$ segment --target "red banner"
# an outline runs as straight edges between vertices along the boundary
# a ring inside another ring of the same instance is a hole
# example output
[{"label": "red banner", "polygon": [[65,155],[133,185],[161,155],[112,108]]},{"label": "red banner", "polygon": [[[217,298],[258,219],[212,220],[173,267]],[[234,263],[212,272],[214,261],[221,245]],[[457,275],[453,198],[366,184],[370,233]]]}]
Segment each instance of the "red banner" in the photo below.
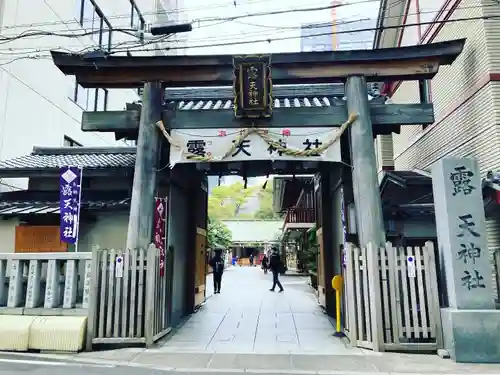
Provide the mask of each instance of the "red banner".
[{"label": "red banner", "polygon": [[160,250],[160,275],[162,278],[165,274],[165,258],[166,226],[166,222],[167,200],[164,198],[155,198],[155,208],[154,223],[155,227],[154,232],[154,243],[156,247]]}]

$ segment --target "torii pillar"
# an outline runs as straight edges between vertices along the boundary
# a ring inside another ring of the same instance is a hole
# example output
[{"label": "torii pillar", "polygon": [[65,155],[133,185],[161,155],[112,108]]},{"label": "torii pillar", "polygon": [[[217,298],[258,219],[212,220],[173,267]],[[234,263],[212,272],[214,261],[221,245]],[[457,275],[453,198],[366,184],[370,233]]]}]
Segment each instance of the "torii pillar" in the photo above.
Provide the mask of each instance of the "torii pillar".
[{"label": "torii pillar", "polygon": [[164,90],[160,82],[149,82],[144,85],[143,98],[143,102],[138,133],[137,150],[133,182],[132,193],[127,236],[126,248],[130,249],[139,248],[146,248],[152,241],[153,222],[154,212],[154,201],[156,186],[156,174],[158,155],[159,134],[156,126],[156,122],[161,120]]},{"label": "torii pillar", "polygon": [[348,112],[359,115],[350,128],[350,143],[352,166],[352,178],[358,236],[360,246],[365,247],[371,242],[377,247],[385,246],[385,228],[383,219],[382,208],[377,171],[377,167],[373,137],[373,129],[370,114],[366,79],[362,76],[351,76],[346,79],[345,92]]}]

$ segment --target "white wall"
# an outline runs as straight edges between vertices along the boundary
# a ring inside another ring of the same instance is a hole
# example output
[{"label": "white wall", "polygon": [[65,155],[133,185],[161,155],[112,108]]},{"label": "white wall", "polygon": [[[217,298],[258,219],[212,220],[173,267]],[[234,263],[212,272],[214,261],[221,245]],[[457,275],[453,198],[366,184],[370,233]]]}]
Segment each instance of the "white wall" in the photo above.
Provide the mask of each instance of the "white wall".
[{"label": "white wall", "polygon": [[0,253],[13,253],[15,248],[15,229],[19,222],[19,218],[14,218],[10,219],[0,219]]},{"label": "white wall", "polygon": [[126,244],[126,236],[128,225],[128,212],[122,213],[103,213],[98,215],[97,219],[94,223],[82,225],[81,232],[81,239],[78,246],[78,252],[91,251],[93,245],[99,245],[100,248],[107,249],[123,249]]},{"label": "white wall", "polygon": [[[50,49],[79,52],[86,47],[95,48],[95,41],[89,36],[74,38],[66,38],[54,36],[44,36],[16,40],[0,44],[0,161],[31,153],[33,145],[46,146],[62,146],[65,135],[85,146],[101,146],[124,145],[124,142],[115,142],[113,133],[85,133],[80,130],[82,113],[82,108],[70,99],[74,92],[75,82],[73,76],[64,76],[53,64],[49,54]],[[28,30],[38,30],[62,33],[82,33],[83,29],[77,21],[79,3],[83,0],[0,0],[0,23],[2,36],[16,36]],[[121,27],[131,28],[131,5],[129,0],[95,0],[114,28]],[[126,102],[137,100],[136,90],[109,90],[107,110],[119,110],[124,108]],[[113,45],[119,42],[138,41],[131,36],[113,32]],[[149,6],[147,10],[151,16],[155,4],[154,0],[140,0],[139,5]],[[13,184],[20,188],[26,188],[26,180],[14,180]],[[0,191],[11,190],[5,185],[0,185]]]}]

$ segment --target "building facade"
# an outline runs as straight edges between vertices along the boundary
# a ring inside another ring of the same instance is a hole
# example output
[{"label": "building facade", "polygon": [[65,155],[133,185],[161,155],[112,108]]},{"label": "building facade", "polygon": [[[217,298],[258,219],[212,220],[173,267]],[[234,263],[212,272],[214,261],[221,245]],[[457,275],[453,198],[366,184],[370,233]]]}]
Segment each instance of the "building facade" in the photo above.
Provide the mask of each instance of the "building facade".
[{"label": "building facade", "polygon": [[373,29],[376,20],[367,18],[365,19],[353,19],[353,21],[317,23],[303,24],[301,27],[301,52],[341,50],[364,49],[371,49],[373,45],[374,30],[360,31],[356,31],[362,29]]},{"label": "building facade", "polygon": [[[394,103],[416,103],[422,100],[433,101],[435,114],[435,123],[427,126],[402,126],[400,134],[379,136],[376,142],[379,159],[379,169],[416,170],[430,171],[431,166],[441,158],[448,156],[477,158],[482,176],[486,177],[487,171],[500,171],[500,141],[498,131],[500,118],[500,29],[497,19],[488,17],[500,15],[499,3],[489,0],[409,0],[401,2],[397,0],[386,0],[381,2],[378,24],[379,28],[386,27],[381,31],[377,32],[374,45],[379,48],[395,47],[437,42],[466,38],[464,50],[452,65],[443,67],[432,81],[423,86],[422,95],[419,91],[419,82],[394,82],[385,85],[384,90],[391,98]],[[492,254],[500,251],[500,209],[488,209],[487,224],[488,247]],[[403,28],[386,28],[395,26],[412,24]],[[447,22],[459,19],[463,21]]]},{"label": "building facade", "polygon": [[[125,104],[138,99],[137,90],[131,89],[116,90],[98,89],[86,89],[77,84],[74,76],[65,76],[54,66],[50,57],[50,50],[55,49],[65,51],[84,52],[99,49],[124,54],[129,53],[138,54],[148,49],[151,42],[148,38],[142,44],[135,30],[142,30],[155,20],[158,14],[166,11],[169,2],[164,1],[160,11],[154,1],[142,0],[86,0],[66,1],[48,0],[42,1],[14,0],[0,0],[0,28],[2,36],[9,39],[4,41],[0,49],[0,161],[30,153],[33,145],[46,146],[107,146],[124,145],[123,141],[116,141],[112,133],[81,132],[82,111],[122,110]],[[0,180],[0,192],[27,187],[27,179]],[[20,36],[34,31],[41,32],[40,36],[25,38]],[[121,32],[116,29],[131,29],[130,33]]]}]

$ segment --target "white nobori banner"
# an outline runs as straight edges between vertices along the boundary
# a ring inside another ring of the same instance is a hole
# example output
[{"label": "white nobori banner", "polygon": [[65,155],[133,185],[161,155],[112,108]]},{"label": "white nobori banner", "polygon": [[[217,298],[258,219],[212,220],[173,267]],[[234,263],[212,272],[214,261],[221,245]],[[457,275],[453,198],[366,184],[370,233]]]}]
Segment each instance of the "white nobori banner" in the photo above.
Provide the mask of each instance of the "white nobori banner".
[{"label": "white nobori banner", "polygon": [[[179,163],[191,163],[200,161],[189,157],[195,156],[208,157],[214,162],[221,161],[281,160],[326,161],[337,162],[341,161],[340,140],[336,141],[320,154],[311,156],[296,156],[283,153],[271,146],[258,134],[254,132],[249,134],[234,150],[227,158],[221,159],[239,138],[244,129],[187,129],[183,130],[172,130],[171,135],[173,142],[170,151],[170,160],[172,164]],[[276,142],[280,143],[284,147],[291,150],[312,150],[317,149],[328,143],[338,132],[340,128],[274,128],[268,130],[268,135]]]}]

